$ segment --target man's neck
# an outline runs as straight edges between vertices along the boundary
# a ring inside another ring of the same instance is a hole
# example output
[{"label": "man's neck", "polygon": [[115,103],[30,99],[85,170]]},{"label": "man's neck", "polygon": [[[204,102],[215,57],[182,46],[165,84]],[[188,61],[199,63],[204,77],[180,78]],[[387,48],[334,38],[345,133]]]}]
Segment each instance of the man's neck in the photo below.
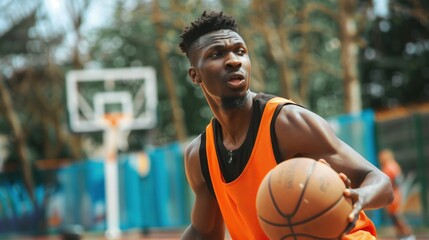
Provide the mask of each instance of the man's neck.
[{"label": "man's neck", "polygon": [[255,93],[249,91],[246,95],[243,101],[243,105],[241,108],[229,109],[222,109],[216,117],[222,127],[222,131],[223,139],[224,144],[227,149],[235,149],[239,147],[243,142],[246,136],[251,120],[253,108],[253,100],[256,95]]}]

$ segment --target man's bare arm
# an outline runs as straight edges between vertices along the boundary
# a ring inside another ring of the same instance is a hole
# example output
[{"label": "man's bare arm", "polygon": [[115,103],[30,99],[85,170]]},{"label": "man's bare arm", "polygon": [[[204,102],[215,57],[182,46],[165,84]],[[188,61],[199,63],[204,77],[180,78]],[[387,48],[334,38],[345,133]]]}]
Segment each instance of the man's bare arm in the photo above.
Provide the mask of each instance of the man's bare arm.
[{"label": "man's bare arm", "polygon": [[183,234],[181,239],[186,240],[202,239],[207,240],[213,239],[214,240],[224,239],[225,235],[225,229],[223,219],[216,199],[212,192],[209,190],[202,174],[201,169],[199,154],[200,138],[198,137],[188,146],[185,152],[185,170],[188,181],[195,195],[195,200],[191,215],[191,223]]},{"label": "man's bare arm", "polygon": [[301,107],[293,105],[286,105],[282,110],[276,121],[276,134],[281,154],[284,159],[300,156],[312,158],[317,160],[324,159],[335,170],[339,173],[343,173],[350,180],[352,189],[344,193],[354,200],[355,204],[353,215],[363,209],[372,209],[384,207],[393,199],[391,185],[387,176],[348,145],[339,139],[335,134],[328,122],[316,114]]}]

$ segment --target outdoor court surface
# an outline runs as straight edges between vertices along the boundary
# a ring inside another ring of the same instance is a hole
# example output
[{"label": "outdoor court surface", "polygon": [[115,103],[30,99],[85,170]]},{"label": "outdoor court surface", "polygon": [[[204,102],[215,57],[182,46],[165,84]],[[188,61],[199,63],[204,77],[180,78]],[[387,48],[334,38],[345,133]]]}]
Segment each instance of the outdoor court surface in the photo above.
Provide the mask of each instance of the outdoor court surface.
[{"label": "outdoor court surface", "polygon": [[[133,232],[124,232],[119,240],[175,240],[180,239],[180,235],[183,230],[162,231],[156,230],[158,231],[150,231],[147,235],[137,231]],[[25,237],[18,237],[0,238],[1,240],[5,239],[10,240],[65,240],[59,236],[51,235],[53,236]],[[392,228],[384,228],[382,229],[377,229],[378,233],[378,240],[395,240]],[[79,240],[108,240],[101,233],[97,234],[89,233],[83,235]],[[416,239],[423,240],[429,240],[429,230],[422,231],[416,231]],[[226,238],[228,240],[231,238]]]}]

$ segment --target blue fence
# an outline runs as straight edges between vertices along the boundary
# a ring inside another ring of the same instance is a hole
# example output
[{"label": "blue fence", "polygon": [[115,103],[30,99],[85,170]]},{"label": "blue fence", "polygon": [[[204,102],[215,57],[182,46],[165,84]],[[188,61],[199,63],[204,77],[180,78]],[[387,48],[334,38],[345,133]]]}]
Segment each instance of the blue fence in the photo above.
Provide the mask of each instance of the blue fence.
[{"label": "blue fence", "polygon": [[[17,173],[0,173],[0,235],[22,233],[47,233],[59,231],[62,227],[77,224],[83,226],[86,231],[105,231],[106,214],[104,176],[104,166],[103,159],[88,159],[59,169],[46,171],[35,171],[38,178],[37,185],[35,189],[36,205],[32,204]],[[183,163],[183,152],[180,144],[175,143],[161,147],[145,149],[145,152],[120,155],[119,160],[120,219],[121,229],[174,228],[183,227],[189,224],[191,205],[192,201],[190,191],[186,182]],[[329,120],[337,135],[377,167],[377,148],[374,113],[369,109],[358,114],[338,116]],[[382,210],[366,211],[369,216],[377,226],[385,224]]]},{"label": "blue fence", "polygon": [[[379,168],[377,153],[379,149],[388,148],[395,152],[395,156],[406,174],[406,189],[403,200],[403,214],[407,221],[415,227],[419,227],[428,226],[429,221],[428,206],[428,187],[429,181],[427,177],[428,167],[427,161],[429,154],[429,146],[428,142],[429,130],[429,115],[426,113],[416,113],[388,120],[380,121],[376,121],[374,112],[371,110],[366,110],[357,114],[343,115],[330,119],[330,122],[335,130],[337,135],[361,154],[373,164]],[[376,226],[391,225],[391,221],[383,209],[366,211]],[[415,174],[415,180],[412,179]]]},{"label": "blue fence", "polygon": [[[19,177],[16,173],[1,173],[0,178],[0,235],[21,233],[50,233],[59,231],[65,226],[77,224],[83,226],[86,231],[104,231],[105,225],[106,207],[105,203],[104,164],[103,159],[88,159],[56,170],[44,171],[36,171],[39,180],[35,189],[36,205],[32,204]],[[142,229],[149,228],[170,228],[183,227],[189,223],[190,201],[188,200],[189,192],[186,182],[183,165],[183,155],[181,146],[175,143],[163,147],[146,149],[144,152],[120,155],[118,161],[120,201],[120,228],[124,230],[136,228]]]},{"label": "blue fence", "polygon": [[[359,113],[355,114],[342,115],[329,119],[329,121],[336,133],[338,137],[349,145],[374,165],[378,166],[375,131],[375,116],[373,110],[365,110]],[[382,225],[382,210],[377,210],[365,211],[368,216],[369,216],[376,226]]]}]

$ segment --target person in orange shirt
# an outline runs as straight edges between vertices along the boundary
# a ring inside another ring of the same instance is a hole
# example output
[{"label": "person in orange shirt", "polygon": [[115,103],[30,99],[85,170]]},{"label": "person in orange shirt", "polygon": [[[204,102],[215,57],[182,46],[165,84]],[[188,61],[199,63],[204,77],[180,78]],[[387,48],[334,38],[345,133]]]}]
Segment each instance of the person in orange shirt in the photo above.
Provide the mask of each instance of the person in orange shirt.
[{"label": "person in orange shirt", "polygon": [[402,214],[401,206],[403,199],[402,192],[400,186],[403,180],[403,176],[401,167],[396,160],[394,154],[390,149],[384,149],[379,152],[379,161],[381,170],[390,178],[393,189],[394,199],[392,203],[388,205],[385,209],[391,219],[393,224],[395,228],[396,233],[399,239],[404,240],[414,240],[415,238],[412,232],[412,229],[406,221]]},{"label": "person in orange shirt", "polygon": [[377,229],[362,210],[380,208],[390,203],[393,198],[391,185],[388,177],[335,135],[328,122],[318,115],[303,107],[286,99],[263,93],[255,93],[250,90],[251,66],[248,47],[239,33],[235,19],[221,12],[206,12],[184,29],[181,35],[182,40],[179,46],[189,59],[190,65],[188,73],[193,83],[200,87],[214,116],[203,133],[196,137],[186,148],[184,160],[187,179],[195,195],[190,224],[183,233],[182,239],[224,239],[227,229],[232,239],[245,240],[259,240],[268,239],[259,225],[256,212],[256,193],[263,178],[267,172],[281,162],[296,157],[306,157],[326,161],[350,187],[343,194],[354,202],[353,209],[348,218],[352,229],[343,235],[341,239],[375,239]]}]

